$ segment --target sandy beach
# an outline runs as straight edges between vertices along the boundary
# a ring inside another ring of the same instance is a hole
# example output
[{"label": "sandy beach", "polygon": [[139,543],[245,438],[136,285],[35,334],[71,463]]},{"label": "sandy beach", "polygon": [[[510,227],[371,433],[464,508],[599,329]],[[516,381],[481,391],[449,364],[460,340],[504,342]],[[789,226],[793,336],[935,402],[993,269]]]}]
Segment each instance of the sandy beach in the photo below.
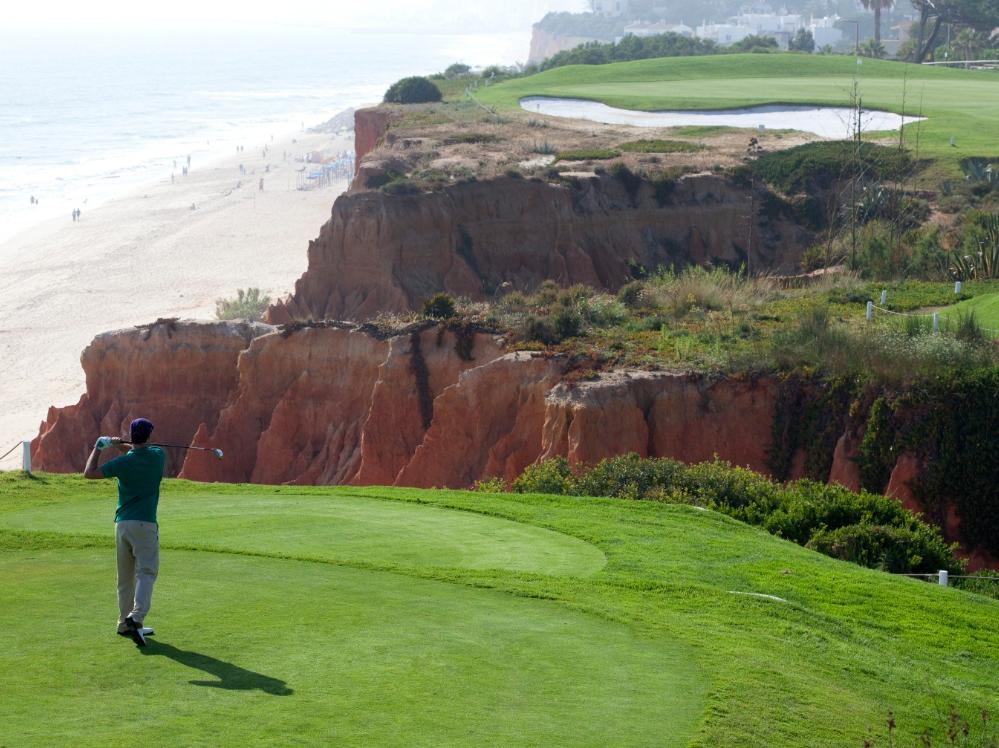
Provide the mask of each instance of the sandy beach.
[{"label": "sandy beach", "polygon": [[[4,372],[0,390],[0,455],[21,440],[34,438],[49,406],[75,404],[86,387],[79,353],[100,332],[151,322],[160,317],[214,318],[216,298],[234,296],[238,288],[259,287],[273,298],[287,294],[307,266],[307,245],[328,218],[333,200],[347,187],[346,181],[310,191],[298,190],[299,155],[312,151],[339,152],[353,149],[352,137],[309,133],[267,143],[268,155],[262,154],[264,144],[246,145],[244,152],[204,165],[194,162],[188,175],[165,179],[82,214],[78,223],[69,216],[31,228],[0,244],[0,361]],[[20,449],[0,463],[0,470],[20,467]]]}]

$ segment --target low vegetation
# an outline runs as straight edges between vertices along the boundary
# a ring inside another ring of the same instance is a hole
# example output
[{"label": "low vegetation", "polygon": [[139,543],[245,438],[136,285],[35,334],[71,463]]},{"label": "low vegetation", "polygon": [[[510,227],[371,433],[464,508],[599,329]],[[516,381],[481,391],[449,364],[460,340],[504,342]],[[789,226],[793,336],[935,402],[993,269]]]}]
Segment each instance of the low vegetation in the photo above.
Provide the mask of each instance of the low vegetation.
[{"label": "low vegetation", "polygon": [[897,500],[867,493],[857,494],[839,486],[805,480],[781,485],[748,470],[717,461],[690,466],[672,459],[643,459],[634,454],[603,460],[593,467],[573,467],[562,457],[529,466],[511,485],[514,492],[585,496],[599,496],[680,503],[713,509],[814,550],[839,559],[895,573],[935,573],[942,568],[956,574],[964,571],[963,565],[937,529],[902,507]]},{"label": "low vegetation", "polygon": [[387,91],[384,97],[385,103],[412,104],[438,102],[442,100],[443,96],[440,88],[427,78],[419,76],[411,76],[400,80],[393,84]]},{"label": "low vegetation", "polygon": [[657,140],[642,139],[623,143],[618,146],[619,151],[641,153],[692,153],[706,150],[707,147],[703,144],[687,141],[657,139]]},{"label": "low vegetation", "polygon": [[243,319],[253,321],[259,321],[270,305],[271,301],[270,297],[261,293],[260,288],[249,288],[245,290],[238,288],[236,297],[216,300],[216,318],[220,320],[232,320]]}]

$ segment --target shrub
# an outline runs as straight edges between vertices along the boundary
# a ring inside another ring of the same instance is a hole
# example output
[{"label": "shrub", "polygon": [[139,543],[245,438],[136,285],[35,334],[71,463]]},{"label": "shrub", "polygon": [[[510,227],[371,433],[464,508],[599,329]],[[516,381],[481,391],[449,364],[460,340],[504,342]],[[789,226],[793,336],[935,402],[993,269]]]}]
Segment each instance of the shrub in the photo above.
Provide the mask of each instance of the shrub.
[{"label": "shrub", "polygon": [[582,331],[582,319],[579,313],[574,309],[562,307],[553,315],[552,322],[556,336],[558,342],[569,338],[578,336]]},{"label": "shrub", "polygon": [[501,493],[507,490],[506,482],[502,477],[495,476],[488,478],[480,479],[473,484],[473,490],[477,492],[492,493]]},{"label": "shrub", "polygon": [[852,492],[843,487],[805,480],[783,486],[757,473],[717,460],[690,466],[665,457],[647,459],[632,454],[601,460],[596,466],[573,469],[563,457],[531,465],[513,484],[513,491],[669,501],[706,506],[833,557],[894,572],[921,573],[947,569],[956,573],[964,568],[955,555],[955,548],[946,544],[937,528],[930,526],[893,499],[878,495]]},{"label": "shrub", "polygon": [[216,300],[216,318],[220,320],[228,320],[245,319],[253,321],[259,321],[271,302],[270,296],[262,295],[259,288],[250,288],[245,290],[238,289],[236,298]]},{"label": "shrub", "polygon": [[808,543],[806,547],[839,559],[893,573],[932,573],[942,569],[955,570],[961,568],[955,558],[953,549],[947,546],[938,533],[925,525],[914,528],[904,528],[865,524],[859,524],[833,529],[820,529]]},{"label": "shrub", "polygon": [[402,177],[398,177],[393,179],[381,187],[381,191],[386,194],[395,196],[399,196],[419,194],[421,191],[420,187],[413,181]]},{"label": "shrub", "polygon": [[485,144],[498,142],[500,138],[494,134],[477,132],[468,132],[466,133],[460,133],[449,135],[444,141],[445,145],[468,144]]},{"label": "shrub", "polygon": [[468,75],[471,71],[471,67],[469,65],[460,63],[454,63],[446,68],[444,72],[444,77],[448,79],[456,78]]},{"label": "shrub", "polygon": [[626,284],[619,289],[617,296],[618,300],[626,307],[630,309],[637,309],[643,307],[646,301],[645,292],[645,285],[640,281],[633,281]]},{"label": "shrub", "polygon": [[691,153],[705,150],[707,146],[697,143],[692,143],[687,141],[643,139],[624,143],[618,146],[619,150],[626,152],[670,154],[668,153]]},{"label": "shrub", "polygon": [[523,472],[512,484],[513,491],[520,493],[538,493],[560,495],[572,493],[574,486],[574,478],[568,462],[564,457],[558,457],[553,459],[530,465]]},{"label": "shrub", "polygon": [[620,151],[609,149],[581,149],[559,152],[556,161],[577,161],[600,160],[607,160],[619,157],[621,155]]},{"label": "shrub", "polygon": [[454,317],[456,313],[456,306],[453,298],[444,293],[437,293],[423,304],[422,312],[425,317],[444,320]]},{"label": "shrub", "polygon": [[390,87],[383,98],[386,103],[393,103],[408,104],[438,102],[442,100],[442,92],[434,83],[427,78],[419,76],[414,76],[400,79]]}]

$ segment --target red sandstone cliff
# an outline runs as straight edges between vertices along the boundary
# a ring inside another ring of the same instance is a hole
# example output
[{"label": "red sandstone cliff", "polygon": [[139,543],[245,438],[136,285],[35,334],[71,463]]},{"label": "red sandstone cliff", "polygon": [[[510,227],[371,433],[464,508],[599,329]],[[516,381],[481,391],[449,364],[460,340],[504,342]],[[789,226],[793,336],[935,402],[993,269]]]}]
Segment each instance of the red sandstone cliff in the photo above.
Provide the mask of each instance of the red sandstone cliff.
[{"label": "red sandstone cliff", "polygon": [[[201,423],[214,424],[237,383],[236,359],[253,339],[272,329],[265,325],[240,322],[196,323],[165,320],[149,326],[101,334],[82,352],[81,361],[86,377],[86,391],[76,405],[63,408],[51,408],[31,446],[32,463],[38,470],[60,472],[82,471],[97,436],[127,434],[129,421],[140,416],[148,417],[156,424],[155,441],[188,444]],[[183,460],[183,454],[168,454],[168,472],[176,474]]]},{"label": "red sandstone cliff", "polygon": [[[487,296],[506,281],[518,288],[533,287],[550,278],[563,285],[579,283],[614,291],[631,278],[629,264],[655,268],[663,265],[710,262],[737,265],[745,262],[750,228],[748,192],[717,175],[696,175],[679,179],[668,197],[656,197],[653,185],[642,182],[627,187],[622,180],[610,176],[587,178],[566,185],[514,178],[452,185],[434,193],[390,196],[375,190],[342,195],[333,206],[332,216],[309,246],[307,271],[296,284],[294,296],[270,309],[269,321],[280,323],[295,319],[364,319],[384,311],[412,311],[431,295],[442,290],[476,299]],[[758,215],[753,224],[753,265],[781,272],[795,269],[810,234],[784,218]]]},{"label": "red sandstone cliff", "polygon": [[[203,453],[189,452],[179,476],[195,480],[270,483],[437,486],[463,488],[482,478],[499,476],[512,481],[529,463],[561,455],[578,464],[630,452],[695,462],[718,458],[765,473],[779,384],[772,379],[733,379],[694,374],[617,371],[580,384],[561,381],[569,365],[564,358],[537,353],[506,353],[492,334],[425,324],[389,338],[355,325],[326,323],[280,333],[262,324],[166,322],[148,327],[100,335],[82,355],[88,389],[77,405],[51,410],[32,446],[32,460],[42,471],[80,471],[97,434],[120,433],[134,416],[145,415],[155,420],[157,440],[223,448],[223,462]],[[830,479],[851,485],[856,479],[856,435],[845,435],[836,448]],[[918,512],[907,485],[920,468],[913,458],[902,455],[887,491]],[[942,523],[949,540],[960,540],[960,518],[952,511]],[[996,559],[969,547],[972,568],[998,564]]]},{"label": "red sandstone cliff", "polygon": [[355,124],[354,128],[355,138],[356,169],[360,169],[362,160],[367,154],[374,150],[387,131],[392,117],[391,110],[384,108],[368,108],[356,110],[355,115]]},{"label": "red sandstone cliff", "polygon": [[584,464],[627,452],[697,461],[717,456],[764,472],[776,394],[774,382],[713,379],[698,375],[619,372],[580,384],[561,383],[567,360],[538,353],[504,353],[500,341],[488,333],[424,325],[388,338],[354,325],[327,323],[283,333],[261,324],[179,322],[100,335],[82,355],[88,389],[78,405],[51,410],[33,445],[33,459],[43,471],[80,471],[96,435],[119,432],[140,413],[155,420],[157,440],[223,448],[224,461],[194,451],[188,455],[180,477],[214,481],[323,484],[385,484],[466,487],[478,479],[499,475],[511,480],[536,459],[560,455]]}]

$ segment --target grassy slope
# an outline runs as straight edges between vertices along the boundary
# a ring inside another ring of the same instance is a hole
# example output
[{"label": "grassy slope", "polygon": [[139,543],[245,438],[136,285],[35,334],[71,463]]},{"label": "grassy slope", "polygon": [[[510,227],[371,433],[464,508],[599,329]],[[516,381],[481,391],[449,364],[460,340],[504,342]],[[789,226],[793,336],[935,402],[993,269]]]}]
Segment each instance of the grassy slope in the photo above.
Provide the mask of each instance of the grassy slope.
[{"label": "grassy slope", "polygon": [[[906,114],[923,113],[929,120],[920,126],[919,154],[940,159],[949,173],[956,174],[958,160],[969,156],[999,156],[992,132],[999,117],[999,75],[991,71],[964,71],[865,59],[859,68],[854,57],[780,54],[755,54],[656,59],[599,66],[568,66],[486,88],[477,95],[485,103],[507,109],[517,107],[520,97],[542,95],[591,99],[626,109],[713,109],[774,103],[849,104],[853,75],[859,71],[860,91],[865,107],[902,112],[904,87]],[[915,147],[915,127],[910,132],[909,145]],[[956,136],[956,147],[949,146],[950,136]]]},{"label": "grassy slope", "polygon": [[978,323],[995,337],[999,337],[999,292],[976,297],[941,310],[941,318],[957,319],[960,314],[966,315],[973,312]]},{"label": "grassy slope", "polygon": [[[941,735],[939,713],[951,703],[971,716],[979,708],[999,709],[993,678],[999,666],[999,603],[833,561],[720,516],[686,507],[618,501],[388,489],[284,489],[167,483],[161,510],[164,564],[155,614],[162,644],[150,649],[150,663],[136,667],[132,646],[108,633],[113,604],[108,520],[110,486],[50,475],[26,481],[6,474],[0,482],[0,598],[15,602],[0,608],[0,671],[20,674],[0,705],[0,744],[32,744],[55,732],[82,742],[105,742],[132,709],[152,715],[142,729],[191,741],[242,742],[250,733],[276,745],[336,738],[347,743],[478,744],[489,734],[499,743],[649,744],[650,735],[700,745],[853,745],[893,707],[903,733],[913,736],[927,726]],[[523,554],[562,560],[557,575],[501,567]],[[512,556],[487,546],[494,530],[497,545],[512,537],[523,546]],[[496,569],[463,562],[479,553],[494,554]],[[72,635],[37,626],[38,616],[59,620]],[[732,590],[780,595],[787,603],[730,594]],[[469,555],[461,554],[459,528],[469,527]],[[58,704],[60,720],[43,721]],[[370,538],[370,558],[357,539]],[[607,560],[594,564],[593,545]]]}]

